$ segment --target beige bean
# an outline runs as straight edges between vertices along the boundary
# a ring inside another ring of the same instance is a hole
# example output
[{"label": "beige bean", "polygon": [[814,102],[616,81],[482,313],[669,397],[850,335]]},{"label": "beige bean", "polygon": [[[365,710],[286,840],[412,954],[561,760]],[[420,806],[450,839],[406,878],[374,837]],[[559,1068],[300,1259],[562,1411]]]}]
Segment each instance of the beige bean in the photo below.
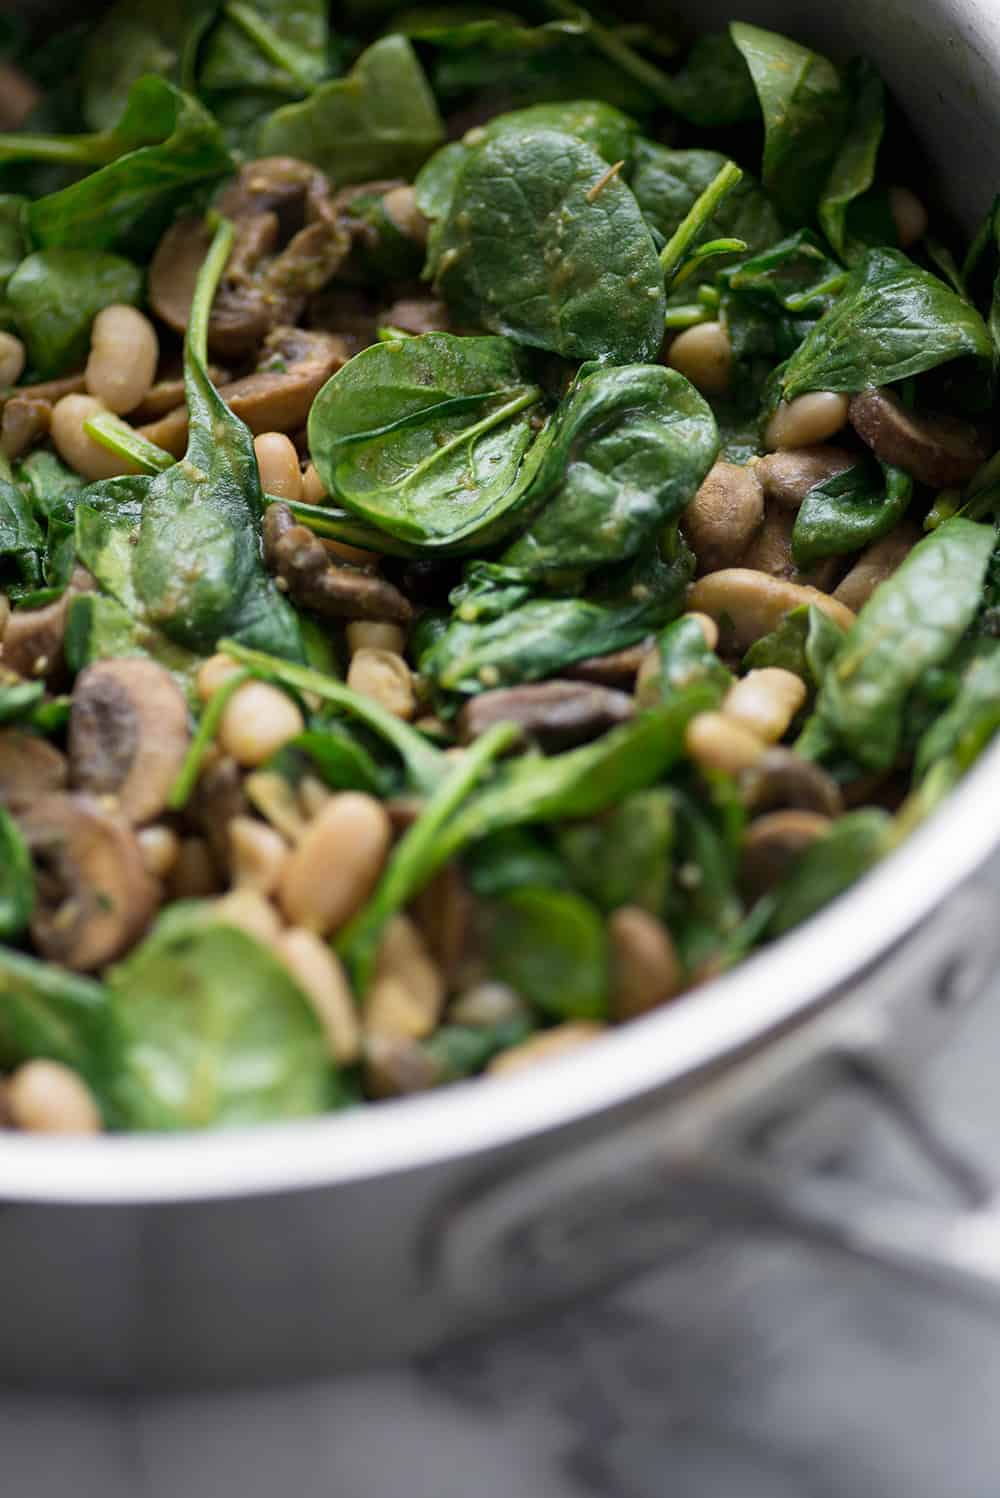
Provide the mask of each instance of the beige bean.
[{"label": "beige bean", "polygon": [[232,676],[241,669],[235,661],[227,655],[220,653],[207,658],[199,668],[196,677],[196,689],[199,699],[204,703],[210,700],[226,679]]},{"label": "beige bean", "polygon": [[361,1056],[361,1025],[345,970],[330,947],[311,930],[298,927],[288,929],[281,934],[275,946],[275,953],[288,969],[311,1003],[326,1033],[331,1055],[341,1065],[353,1065]]},{"label": "beige bean", "polygon": [[204,897],[217,893],[220,883],[217,870],[207,840],[197,837],[181,838],[176,859],[166,881],[167,894],[172,899],[182,899]]},{"label": "beige bean", "polygon": [[717,648],[719,639],[719,629],[716,621],[707,614],[689,610],[684,617],[696,620],[700,626],[708,649],[713,651]]},{"label": "beige bean", "polygon": [[331,792],[318,778],[312,775],[306,774],[299,783],[297,789],[298,799],[304,815],[309,820],[319,814],[330,798]]},{"label": "beige bean", "polygon": [[22,340],[12,333],[0,330],[0,389],[15,385],[20,378],[26,364],[26,351]]},{"label": "beige bean", "polygon": [[432,1033],[440,1019],[445,997],[445,981],[419,929],[407,915],[397,915],[386,926],[379,946],[374,977],[363,1005],[365,1033],[390,1034],[420,1039]]},{"label": "beige bean", "polygon": [[100,1113],[94,1097],[81,1077],[62,1063],[45,1059],[35,1059],[22,1064],[9,1080],[5,1090],[6,1107],[15,1126],[28,1132],[91,1135],[100,1132],[102,1125]]},{"label": "beige bean", "polygon": [[762,488],[753,468],[717,461],[682,514],[681,528],[698,561],[699,572],[709,572],[733,565],[740,559],[764,518],[764,504]]},{"label": "beige bean", "polygon": [[301,501],[303,497],[303,479],[298,454],[292,440],[282,432],[263,432],[254,438],[254,448],[259,470],[261,485],[265,494],[286,500]]},{"label": "beige bean", "polygon": [[51,423],[51,437],[59,455],[69,467],[86,479],[92,481],[138,472],[135,465],[113,453],[96,442],[84,431],[84,422],[108,408],[96,396],[81,394],[69,394],[58,400],[52,408]]},{"label": "beige bean", "polygon": [[180,842],[176,833],[169,827],[159,824],[152,824],[137,830],[136,835],[143,861],[148,872],[156,878],[163,879],[167,877],[175,866],[180,848]]},{"label": "beige bean", "polygon": [[597,1022],[578,1020],[565,1022],[549,1029],[537,1033],[521,1043],[502,1052],[490,1061],[485,1070],[490,1075],[507,1075],[523,1068],[558,1057],[591,1042],[603,1033],[605,1027]]},{"label": "beige bean", "polygon": [[345,633],[348,647],[352,654],[363,649],[370,649],[390,652],[402,656],[406,642],[406,632],[399,625],[384,621],[368,620],[357,620],[347,624]]},{"label": "beige bean", "polygon": [[493,980],[483,980],[467,988],[449,1004],[448,1019],[451,1023],[472,1027],[490,1027],[527,1014],[525,1002],[517,992],[507,984]]},{"label": "beige bean", "polygon": [[408,665],[401,655],[389,650],[364,647],[355,651],[348,670],[347,685],[353,690],[373,699],[389,712],[402,719],[409,720],[414,716],[416,705],[412,674]]},{"label": "beige bean", "polygon": [[722,704],[722,712],[727,716],[738,720],[767,742],[776,743],[782,738],[806,700],[807,689],[801,678],[793,672],[778,667],[767,667],[750,671],[731,686]]},{"label": "beige bean", "polygon": [[287,843],[274,828],[251,817],[236,817],[228,824],[229,862],[232,881],[236,888],[255,891],[265,896],[271,895],[277,887],[288,851]]},{"label": "beige bean", "polygon": [[790,402],[781,401],[770,420],[764,434],[764,445],[770,451],[809,447],[825,443],[847,425],[850,401],[847,395],[835,392],[817,391],[802,395]]},{"label": "beige bean", "polygon": [[158,338],[153,324],[141,311],[127,304],[116,304],[105,307],[97,313],[92,326],[90,352],[85,372],[85,383],[88,392],[103,402],[107,408],[121,415],[130,412],[142,402],[154,383],[159,356]]},{"label": "beige bean", "polygon": [[926,207],[918,196],[906,186],[894,185],[888,189],[889,206],[901,248],[906,250],[923,238],[927,231],[929,221]]},{"label": "beige bean", "polygon": [[848,629],[855,617],[844,604],[814,588],[743,568],[732,568],[709,574],[695,582],[689,590],[687,602],[690,609],[706,613],[720,624],[726,650],[740,655],[759,638],[775,629],[789,611],[803,605],[814,604],[843,629]]},{"label": "beige bean", "polygon": [[229,892],[212,903],[212,917],[221,923],[235,927],[265,946],[270,947],[277,941],[282,929],[282,924],[274,905],[259,891],[248,888],[241,888]]},{"label": "beige bean", "polygon": [[916,528],[904,525],[865,549],[834,591],[832,597],[857,613],[861,609],[878,586],[895,572],[920,537]]},{"label": "beige bean", "polygon": [[307,823],[300,806],[296,792],[283,775],[274,771],[259,770],[249,774],[244,781],[244,792],[252,805],[289,843],[297,844],[305,834]]},{"label": "beige bean", "polygon": [[428,221],[417,206],[415,191],[412,185],[407,184],[395,187],[386,192],[382,201],[384,211],[404,236],[421,246],[426,245],[429,229]]},{"label": "beige bean", "polygon": [[707,321],[684,330],[672,341],[667,354],[667,363],[682,374],[703,394],[718,395],[725,394],[730,385],[732,366],[732,348],[728,333],[720,321]]},{"label": "beige bean", "polygon": [[302,473],[301,490],[301,499],[305,504],[320,505],[326,502],[328,498],[326,490],[319,476],[314,464],[310,462]]},{"label": "beige bean", "polygon": [[224,708],[218,731],[218,740],[223,750],[245,768],[258,768],[288,742],[303,732],[305,726],[302,712],[290,696],[267,682],[248,681],[235,691]]},{"label": "beige bean", "polygon": [[325,934],[338,930],[368,898],[381,873],[391,842],[391,822],[383,805],[372,797],[354,791],[334,794],[318,817],[309,825],[284,865],[278,888],[279,900],[289,922]]},{"label": "beige bean", "polygon": [[753,730],[737,719],[720,712],[711,711],[697,714],[689,722],[685,731],[685,749],[690,758],[702,769],[736,775],[756,764],[765,750],[765,743]]},{"label": "beige bean", "polygon": [[638,906],[621,906],[608,919],[608,933],[611,945],[612,971],[611,1007],[614,1018],[623,1021],[643,1014],[676,996],[684,988],[684,971],[669,930],[653,914]]}]

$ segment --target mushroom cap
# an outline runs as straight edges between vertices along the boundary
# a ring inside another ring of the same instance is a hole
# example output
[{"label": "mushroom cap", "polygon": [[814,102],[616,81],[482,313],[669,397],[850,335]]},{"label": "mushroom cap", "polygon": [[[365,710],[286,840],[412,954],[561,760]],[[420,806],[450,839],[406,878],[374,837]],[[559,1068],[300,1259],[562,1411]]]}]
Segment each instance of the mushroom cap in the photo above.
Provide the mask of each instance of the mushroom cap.
[{"label": "mushroom cap", "polygon": [[45,739],[18,728],[9,728],[0,732],[0,805],[11,807],[31,801],[48,792],[60,790],[67,784],[68,768],[65,756]]},{"label": "mushroom cap", "polygon": [[908,410],[894,393],[886,389],[872,388],[854,396],[850,403],[850,421],[855,431],[880,461],[901,468],[919,482],[934,488],[945,488],[965,484],[987,460],[991,449],[986,433],[970,423],[951,416]]},{"label": "mushroom cap", "polygon": [[635,714],[635,704],[632,696],[607,686],[587,682],[553,679],[546,681],[488,691],[470,699],[462,708],[456,720],[460,744],[469,744],[500,722],[516,723],[525,734],[550,749],[566,748],[593,738],[611,728],[627,721]]},{"label": "mushroom cap", "polygon": [[171,674],[154,661],[136,657],[100,661],[84,670],[77,679],[73,693],[68,739],[71,781],[75,788],[103,796],[115,796],[120,813],[132,824],[148,823],[164,810],[170,790],[182,766],[190,743],[187,703]]},{"label": "mushroom cap", "polygon": [[94,580],[85,569],[77,567],[73,573],[68,587],[58,600],[40,609],[18,610],[11,613],[4,631],[2,645],[2,664],[24,678],[35,680],[41,678],[51,684],[61,680],[65,673],[64,641],[69,608],[73,598],[82,592],[94,590]]}]

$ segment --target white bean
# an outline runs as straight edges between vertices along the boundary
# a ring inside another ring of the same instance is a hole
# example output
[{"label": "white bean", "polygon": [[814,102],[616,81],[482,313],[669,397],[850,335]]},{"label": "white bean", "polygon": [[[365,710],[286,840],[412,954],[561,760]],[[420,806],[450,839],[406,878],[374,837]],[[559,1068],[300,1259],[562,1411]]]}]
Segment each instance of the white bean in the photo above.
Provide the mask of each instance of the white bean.
[{"label": "white bean", "polygon": [[442,974],[417,926],[406,915],[397,915],[386,925],[379,947],[374,978],[364,1003],[364,1025],[367,1033],[394,1034],[419,1039],[431,1034],[440,1018],[445,996],[445,984]]},{"label": "white bean", "polygon": [[277,887],[288,851],[287,843],[274,828],[251,817],[237,816],[228,825],[229,861],[232,880],[237,889],[254,890],[263,895],[271,895]]},{"label": "white bean", "polygon": [[355,651],[348,670],[347,683],[349,688],[373,699],[389,712],[407,721],[413,717],[416,705],[410,668],[400,654],[390,650],[365,647]]},{"label": "white bean", "polygon": [[94,481],[138,471],[134,464],[105,448],[91,438],[83,429],[85,421],[108,409],[102,401],[93,395],[70,394],[63,397],[53,405],[51,420],[51,437],[58,453],[68,466],[87,480]]},{"label": "white bean", "polygon": [[278,889],[279,900],[289,923],[326,934],[341,928],[368,898],[380,874],[390,847],[392,831],[390,819],[382,804],[372,797],[355,791],[334,794],[319,815],[309,825],[284,865]]},{"label": "white bean", "polygon": [[805,684],[797,674],[781,668],[771,667],[752,670],[731,685],[722,704],[724,715],[738,720],[767,742],[776,743],[784,736],[796,714],[805,703],[807,692]]},{"label": "white bean", "polygon": [[210,700],[226,679],[241,669],[233,659],[225,654],[219,653],[207,658],[199,668],[196,678],[196,689],[200,700],[204,703]]},{"label": "white bean", "polygon": [[313,463],[309,463],[305,469],[302,478],[302,501],[307,504],[322,505],[328,498],[326,490]]},{"label": "white bean", "polygon": [[305,724],[301,711],[292,698],[278,688],[264,682],[248,681],[236,689],[224,708],[219,726],[218,739],[222,749],[244,768],[256,768],[263,764],[288,742],[303,732]]},{"label": "white bean", "polygon": [[153,324],[141,311],[127,304],[115,304],[106,307],[97,313],[92,326],[90,352],[85,373],[86,391],[104,402],[107,408],[121,415],[129,412],[141,403],[154,383],[159,356],[158,338]]},{"label": "white bean", "polygon": [[348,1065],[358,1060],[361,1053],[361,1026],[351,990],[344,968],[329,946],[312,931],[299,927],[283,931],[275,946],[275,952],[311,1002],[327,1036],[331,1054],[339,1064]]},{"label": "white bean", "polygon": [[18,1068],[8,1082],[5,1093],[5,1101],[15,1127],[31,1132],[67,1134],[95,1134],[101,1131],[100,1111],[88,1087],[79,1075],[63,1064],[52,1060],[37,1059],[27,1062]]},{"label": "white bean", "polygon": [[814,446],[825,442],[842,430],[848,421],[849,399],[845,394],[828,391],[815,391],[800,396],[790,402],[781,401],[768,423],[764,438],[764,446],[769,451],[785,450]]},{"label": "white bean", "polygon": [[165,878],[175,866],[180,849],[180,844],[177,834],[170,828],[161,824],[153,824],[137,830],[136,836],[145,867],[150,874],[159,879]]},{"label": "white bean", "polygon": [[260,474],[260,481],[265,494],[286,500],[299,501],[303,500],[303,480],[297,451],[290,438],[284,433],[272,431],[262,433],[254,438],[254,448]]},{"label": "white bean", "polygon": [[620,906],[608,919],[608,931],[612,955],[612,1006],[615,1019],[626,1020],[642,1014],[676,996],[684,986],[684,972],[670,933],[664,924],[646,910],[636,906]]},{"label": "white bean", "polygon": [[14,386],[24,370],[26,359],[26,351],[23,342],[15,335],[6,331],[0,331],[0,388]]},{"label": "white bean", "polygon": [[282,924],[275,908],[265,896],[258,891],[248,888],[242,888],[232,891],[214,901],[211,908],[213,917],[221,923],[235,927],[251,937],[262,945],[270,947],[277,941],[282,929]]},{"label": "white bean", "polygon": [[750,768],[760,759],[765,747],[763,740],[743,723],[720,712],[704,712],[695,715],[688,723],[685,733],[685,750],[701,769],[724,772],[733,775]]},{"label": "white bean", "polygon": [[668,364],[683,375],[703,394],[723,395],[729,389],[732,366],[732,347],[727,330],[720,321],[706,321],[683,331],[671,343],[667,356]]},{"label": "white bean", "polygon": [[605,1027],[598,1022],[578,1020],[564,1022],[534,1035],[519,1044],[496,1055],[487,1065],[486,1072],[493,1075],[505,1075],[530,1065],[554,1058],[590,1042],[600,1035]]}]

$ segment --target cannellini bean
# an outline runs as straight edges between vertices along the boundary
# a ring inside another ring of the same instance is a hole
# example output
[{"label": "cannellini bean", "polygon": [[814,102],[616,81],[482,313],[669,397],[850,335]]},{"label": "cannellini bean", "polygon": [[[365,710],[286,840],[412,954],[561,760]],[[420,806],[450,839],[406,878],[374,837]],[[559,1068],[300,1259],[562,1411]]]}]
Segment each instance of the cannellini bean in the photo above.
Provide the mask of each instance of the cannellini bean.
[{"label": "cannellini bean", "polygon": [[346,627],[346,637],[349,650],[353,653],[363,649],[387,651],[401,656],[406,643],[406,633],[399,625],[384,621],[368,620],[359,620],[348,623]]},{"label": "cannellini bean", "polygon": [[719,629],[716,621],[707,614],[689,610],[684,616],[695,620],[699,623],[708,649],[713,650],[717,649],[719,638]]},{"label": "cannellini bean", "polygon": [[366,902],[382,870],[391,843],[391,822],[383,805],[371,796],[356,792],[336,793],[308,827],[285,863],[278,886],[279,901],[289,922],[325,934],[338,930]]},{"label": "cannellini bean", "polygon": [[621,906],[607,920],[612,956],[612,1012],[617,1020],[626,1020],[644,1013],[676,996],[684,987],[684,971],[669,931],[663,923],[646,910],[636,906]]},{"label": "cannellini bean", "polygon": [[254,438],[254,446],[263,490],[268,495],[287,500],[298,501],[303,499],[303,480],[298,454],[290,438],[284,433],[273,431],[260,434]]},{"label": "cannellini bean", "polygon": [[69,467],[86,479],[92,481],[138,472],[135,465],[108,450],[92,439],[83,429],[85,421],[108,409],[102,401],[93,395],[69,394],[58,400],[52,408],[51,423],[51,437],[59,455]]},{"label": "cannellini bean", "polygon": [[726,462],[716,462],[681,516],[681,528],[698,561],[700,572],[714,571],[737,563],[764,520],[764,504],[762,487],[753,469]]},{"label": "cannellini bean", "polygon": [[163,879],[169,875],[176,863],[180,849],[180,842],[176,833],[169,827],[159,824],[153,824],[137,830],[136,836],[144,864],[148,872],[156,878]]},{"label": "cannellini bean", "polygon": [[56,1061],[38,1059],[27,1062],[18,1068],[8,1082],[5,1091],[5,1100],[8,1112],[15,1126],[29,1132],[91,1135],[100,1132],[102,1126],[100,1113],[93,1096],[83,1079],[68,1067]]},{"label": "cannellini bean", "polygon": [[219,886],[218,873],[207,841],[201,838],[192,837],[181,839],[176,859],[167,879],[167,895],[173,899],[180,899],[204,897],[217,893]]},{"label": "cannellini bean", "polygon": [[776,743],[782,738],[806,700],[807,689],[801,678],[793,672],[777,667],[753,669],[731,686],[722,704],[724,715],[738,720],[767,742]]},{"label": "cannellini bean", "polygon": [[26,361],[26,351],[22,340],[10,332],[0,330],[0,388],[14,386],[23,372]]},{"label": "cannellini bean", "polygon": [[490,1061],[485,1070],[491,1075],[506,1075],[530,1065],[552,1059],[590,1042],[603,1033],[605,1027],[596,1021],[568,1021],[534,1035],[517,1045],[502,1052]]},{"label": "cannellini bean", "polygon": [[364,647],[355,651],[347,674],[347,685],[353,690],[372,698],[385,709],[401,719],[408,720],[414,716],[416,705],[411,670],[402,656],[390,650]]},{"label": "cannellini bean", "polygon": [[703,394],[722,395],[729,389],[732,366],[732,348],[728,333],[720,321],[708,321],[696,325],[680,333],[670,345],[667,356],[668,364],[682,374]]},{"label": "cannellini bean", "polygon": [[395,187],[386,192],[382,201],[384,211],[404,236],[421,246],[426,244],[429,230],[428,221],[417,206],[415,191],[412,185],[407,184]]},{"label": "cannellini bean", "polygon": [[244,768],[258,768],[288,742],[303,732],[305,726],[302,712],[292,698],[278,688],[266,682],[248,681],[236,690],[225,706],[219,726],[218,738],[222,749]]},{"label": "cannellini bean", "polygon": [[298,799],[306,818],[311,819],[319,814],[329,799],[331,793],[328,789],[317,777],[308,774],[303,776],[297,788]]},{"label": "cannellini bean", "polygon": [[767,425],[764,437],[764,446],[770,451],[808,447],[824,443],[841,431],[848,421],[850,401],[847,395],[835,392],[817,391],[802,395],[790,402],[781,401]]},{"label": "cannellini bean", "polygon": [[527,1011],[525,1003],[517,992],[507,984],[494,980],[483,980],[466,989],[451,1002],[448,1013],[449,1022],[460,1025],[474,1027],[489,1027],[523,1016]]},{"label": "cannellini bean", "polygon": [[236,889],[254,890],[265,896],[272,894],[277,887],[288,852],[287,843],[274,828],[251,817],[235,817],[228,825],[230,873]]},{"label": "cannellini bean", "polygon": [[282,927],[278,912],[266,897],[258,891],[248,888],[241,888],[230,892],[214,901],[212,907],[213,917],[220,922],[235,927],[265,946],[272,946],[280,935]]},{"label": "cannellini bean", "polygon": [[889,206],[901,248],[905,250],[923,238],[926,233],[929,221],[927,210],[920,198],[907,187],[895,185],[888,189]]},{"label": "cannellini bean", "polygon": [[249,774],[244,781],[244,791],[247,798],[258,812],[290,843],[297,844],[305,834],[307,823],[300,806],[296,792],[285,777],[278,772],[261,770]]},{"label": "cannellini bean", "polygon": [[695,582],[689,590],[687,603],[691,609],[708,614],[722,626],[727,650],[740,655],[759,638],[775,629],[789,611],[803,605],[814,604],[843,629],[849,629],[855,616],[844,604],[817,589],[743,568],[732,568],[709,574]]},{"label": "cannellini bean", "polygon": [[319,476],[314,464],[310,462],[306,467],[303,473],[301,486],[302,490],[301,496],[303,503],[318,505],[324,503],[328,497],[326,490]]},{"label": "cannellini bean", "polygon": [[281,934],[275,946],[275,952],[311,1002],[327,1036],[332,1057],[341,1065],[354,1064],[361,1056],[361,1026],[348,979],[341,963],[329,946],[310,930],[299,927],[288,929]]},{"label": "cannellini bean", "polygon": [[374,977],[364,1002],[364,1024],[366,1033],[394,1034],[419,1039],[431,1033],[440,1019],[445,997],[444,979],[419,929],[409,917],[397,914],[386,926],[379,946]]},{"label": "cannellini bean", "polygon": [[97,313],[92,326],[90,352],[85,372],[86,391],[102,401],[107,408],[121,415],[130,412],[142,402],[154,383],[159,356],[158,338],[153,324],[141,311],[127,304],[116,304],[105,307]]},{"label": "cannellini bean", "polygon": [[765,749],[764,741],[741,721],[719,712],[704,712],[694,716],[688,723],[685,733],[685,749],[692,760],[705,770],[720,771],[734,775],[750,768],[759,760]]},{"label": "cannellini bean", "polygon": [[225,680],[241,669],[229,656],[219,653],[207,658],[199,668],[196,678],[196,690],[199,698],[203,703],[209,701]]}]

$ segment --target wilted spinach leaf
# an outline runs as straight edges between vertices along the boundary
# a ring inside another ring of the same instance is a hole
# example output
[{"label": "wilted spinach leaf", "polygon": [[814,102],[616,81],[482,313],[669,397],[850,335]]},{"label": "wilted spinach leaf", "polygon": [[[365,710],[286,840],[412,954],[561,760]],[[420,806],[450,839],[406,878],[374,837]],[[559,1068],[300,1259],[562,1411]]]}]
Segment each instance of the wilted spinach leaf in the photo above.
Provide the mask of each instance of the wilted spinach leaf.
[{"label": "wilted spinach leaf", "polygon": [[32,372],[43,380],[82,365],[86,356],[92,320],[103,307],[115,303],[139,304],[143,278],[138,266],[120,256],[77,249],[60,248],[35,252],[25,258],[7,283],[7,298],[16,329],[26,343]]},{"label": "wilted spinach leaf", "polygon": [[493,903],[488,911],[487,948],[493,972],[550,1017],[561,1019],[601,1019],[607,1015],[610,961],[605,925],[595,907],[578,895],[567,891],[528,887],[513,892]]},{"label": "wilted spinach leaf", "polygon": [[812,689],[818,688],[830,663],[836,655],[843,641],[844,632],[825,612],[811,604],[790,611],[775,630],[756,641],[747,652],[742,663],[746,670],[770,667],[778,667],[795,673]]},{"label": "wilted spinach leaf", "polygon": [[799,568],[806,569],[822,558],[859,550],[886,535],[896,527],[908,510],[913,494],[913,480],[900,469],[864,460],[820,483],[808,492],[796,515],[792,536],[793,557]]},{"label": "wilted spinach leaf", "polygon": [[9,1070],[27,1059],[46,1058],[60,1061],[81,1074],[99,1099],[108,1122],[117,1121],[107,1108],[110,1087],[118,1062],[113,1023],[104,987],[97,982],[0,946],[0,1065]]},{"label": "wilted spinach leaf", "polygon": [[13,327],[13,316],[6,297],[6,290],[8,282],[29,249],[29,238],[27,221],[28,199],[14,194],[0,194],[0,328],[7,329]]},{"label": "wilted spinach leaf", "polygon": [[236,1],[223,7],[223,16],[204,41],[199,57],[198,88],[211,96],[221,92],[250,90],[298,95],[307,93],[328,74],[328,7],[324,0],[253,0],[252,5]]},{"label": "wilted spinach leaf", "polygon": [[856,59],[847,71],[847,84],[852,94],[852,109],[850,123],[836,155],[819,206],[819,218],[825,233],[838,256],[849,262],[863,251],[863,246],[852,243],[850,209],[867,194],[875,179],[876,164],[885,126],[884,86],[877,69],[867,59]]},{"label": "wilted spinach leaf", "polygon": [[[24,933],[33,911],[35,890],[31,858],[17,824],[4,807],[0,805],[0,942],[15,940]],[[3,990],[2,968],[0,969],[0,998]]]},{"label": "wilted spinach leaf", "polygon": [[132,85],[146,73],[175,79],[187,38],[194,42],[206,21],[210,21],[217,6],[207,0],[177,0],[165,5],[162,0],[116,0],[89,29],[82,67],[82,108],[85,120],[92,130],[110,130],[125,108]]},{"label": "wilted spinach leaf", "polygon": [[696,126],[711,127],[733,125],[753,121],[758,117],[759,107],[756,92],[745,60],[728,31],[706,33],[696,38],[681,69],[669,77],[668,87],[660,92],[662,99],[675,112]]},{"label": "wilted spinach leaf", "polygon": [[694,686],[703,687],[715,695],[714,705],[718,707],[733,681],[733,676],[706,642],[704,632],[698,620],[689,616],[683,616],[664,628],[657,642],[659,661],[657,688],[660,701],[668,703],[682,696]]},{"label": "wilted spinach leaf", "polygon": [[775,905],[768,929],[770,936],[781,935],[815,914],[859,879],[890,849],[891,817],[880,808],[865,808],[846,814],[836,821],[826,836],[806,849],[775,893]]},{"label": "wilted spinach leaf", "polygon": [[921,778],[927,775],[937,762],[950,758],[955,759],[962,770],[972,763],[1000,725],[1000,641],[992,639],[979,642],[962,674],[957,693],[952,703],[926,730],[918,743],[914,765],[915,776]]},{"label": "wilted spinach leaf", "polygon": [[629,168],[638,138],[638,124],[621,110],[599,100],[581,99],[544,103],[496,115],[484,125],[470,130],[462,141],[467,149],[507,134],[521,134],[541,129],[553,130],[572,136],[586,144],[609,165],[622,161]]},{"label": "wilted spinach leaf", "polygon": [[563,824],[556,832],[556,843],[575,887],[607,914],[625,904],[640,906],[656,916],[662,915],[670,879],[675,829],[673,792],[665,788],[655,787],[629,795],[617,806],[595,820]]}]

